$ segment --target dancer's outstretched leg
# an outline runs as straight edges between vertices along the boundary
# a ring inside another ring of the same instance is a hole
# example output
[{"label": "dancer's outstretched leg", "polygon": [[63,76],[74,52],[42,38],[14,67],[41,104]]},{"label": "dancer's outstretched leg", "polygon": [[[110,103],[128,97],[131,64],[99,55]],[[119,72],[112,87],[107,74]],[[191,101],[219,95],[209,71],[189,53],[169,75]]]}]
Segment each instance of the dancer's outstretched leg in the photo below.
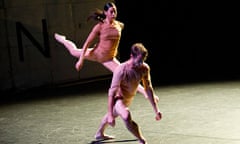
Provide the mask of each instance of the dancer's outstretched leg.
[{"label": "dancer's outstretched leg", "polygon": [[81,49],[78,49],[76,45],[71,41],[66,39],[67,38],[63,35],[62,35],[55,33],[54,36],[57,41],[65,46],[68,50],[72,56],[79,58],[81,53]]},{"label": "dancer's outstretched leg", "polygon": [[[137,89],[138,92],[144,95],[144,97],[148,99],[148,96],[144,89],[144,88],[140,83]],[[154,96],[154,100],[157,102],[159,102],[159,97],[156,95],[152,95]]]}]

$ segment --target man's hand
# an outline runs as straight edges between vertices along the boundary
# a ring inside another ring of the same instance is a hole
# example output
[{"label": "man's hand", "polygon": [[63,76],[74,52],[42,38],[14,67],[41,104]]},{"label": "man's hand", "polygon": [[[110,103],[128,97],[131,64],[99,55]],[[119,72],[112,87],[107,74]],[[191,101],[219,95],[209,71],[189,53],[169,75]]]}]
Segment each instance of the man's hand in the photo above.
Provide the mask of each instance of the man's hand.
[{"label": "man's hand", "polygon": [[115,119],[112,115],[108,115],[108,119],[107,120],[109,125],[113,127],[115,126]]}]

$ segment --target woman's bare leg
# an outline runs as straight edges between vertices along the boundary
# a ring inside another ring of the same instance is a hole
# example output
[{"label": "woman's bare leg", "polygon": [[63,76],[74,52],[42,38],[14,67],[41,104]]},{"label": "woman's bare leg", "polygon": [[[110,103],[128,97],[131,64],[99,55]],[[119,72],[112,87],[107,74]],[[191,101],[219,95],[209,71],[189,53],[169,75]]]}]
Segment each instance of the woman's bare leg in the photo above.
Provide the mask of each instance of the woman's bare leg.
[{"label": "woman's bare leg", "polygon": [[106,68],[113,72],[114,72],[114,71],[120,64],[120,62],[115,58],[113,58],[113,60],[102,63]]},{"label": "woman's bare leg", "polygon": [[71,41],[66,39],[67,38],[63,35],[62,35],[55,33],[54,36],[57,41],[62,44],[67,48],[71,55],[77,58],[79,58],[81,54],[81,49],[78,49],[76,45]]}]

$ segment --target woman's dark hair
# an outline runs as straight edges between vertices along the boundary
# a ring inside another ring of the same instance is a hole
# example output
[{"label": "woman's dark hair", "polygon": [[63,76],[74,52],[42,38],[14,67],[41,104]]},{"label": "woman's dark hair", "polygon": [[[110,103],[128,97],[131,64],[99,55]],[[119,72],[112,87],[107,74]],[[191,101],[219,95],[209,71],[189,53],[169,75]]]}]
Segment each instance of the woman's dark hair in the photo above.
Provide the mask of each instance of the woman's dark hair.
[{"label": "woman's dark hair", "polygon": [[148,55],[148,51],[142,43],[136,43],[132,45],[131,49],[131,53],[133,57],[137,57],[138,55],[142,55],[143,59],[144,62],[146,60]]},{"label": "woman's dark hair", "polygon": [[113,2],[109,2],[105,4],[103,9],[105,10],[103,11],[103,10],[98,9],[97,9],[91,14],[90,15],[87,19],[87,21],[91,19],[98,21],[103,22],[103,21],[106,17],[106,14],[105,16],[104,12],[105,11],[109,11],[107,10],[112,7],[116,7],[114,3]]}]

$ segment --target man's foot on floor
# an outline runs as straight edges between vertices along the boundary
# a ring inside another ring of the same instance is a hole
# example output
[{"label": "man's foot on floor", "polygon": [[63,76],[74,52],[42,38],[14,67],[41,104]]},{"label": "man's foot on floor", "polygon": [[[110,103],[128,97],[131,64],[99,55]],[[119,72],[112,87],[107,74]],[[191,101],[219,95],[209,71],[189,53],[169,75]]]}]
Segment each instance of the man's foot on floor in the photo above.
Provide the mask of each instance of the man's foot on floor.
[{"label": "man's foot on floor", "polygon": [[139,139],[139,144],[147,144],[146,140],[144,139],[140,140]]},{"label": "man's foot on floor", "polygon": [[100,136],[95,136],[95,139],[98,140],[108,140],[116,138],[114,136],[106,135],[98,135]]}]

